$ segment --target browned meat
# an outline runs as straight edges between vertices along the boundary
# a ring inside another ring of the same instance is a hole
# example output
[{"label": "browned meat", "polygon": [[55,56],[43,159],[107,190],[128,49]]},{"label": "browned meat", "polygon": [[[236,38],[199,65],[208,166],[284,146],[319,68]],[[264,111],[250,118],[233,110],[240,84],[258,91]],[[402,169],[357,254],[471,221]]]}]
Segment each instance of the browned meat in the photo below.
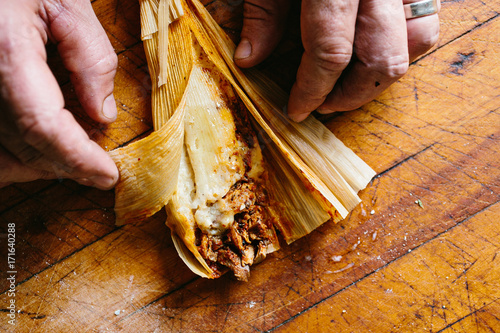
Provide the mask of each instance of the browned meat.
[{"label": "browned meat", "polygon": [[238,211],[242,210],[246,207],[255,204],[256,200],[256,193],[257,187],[254,182],[240,182],[242,181],[236,183],[224,197],[223,199],[227,208],[231,210]]},{"label": "browned meat", "polygon": [[246,246],[245,246],[242,252],[242,258],[241,258],[243,266],[244,265],[252,265],[254,261],[255,254],[255,250],[253,246],[252,245],[248,245]]},{"label": "browned meat", "polygon": [[255,262],[263,260],[266,256],[266,249],[268,244],[273,241],[274,233],[270,230],[272,226],[271,215],[267,213],[268,198],[261,187],[251,181],[243,180],[234,185],[224,198],[227,206],[238,213],[234,215],[235,221],[223,236],[215,236],[204,234],[199,230],[197,243],[199,251],[210,267],[219,275],[226,269],[230,269],[239,280],[246,281],[249,276],[249,266]]},{"label": "browned meat", "polygon": [[228,248],[219,250],[219,255],[218,262],[223,265],[230,268],[233,272],[236,278],[241,281],[247,282],[250,274],[249,265],[242,265],[241,258],[234,252]]}]

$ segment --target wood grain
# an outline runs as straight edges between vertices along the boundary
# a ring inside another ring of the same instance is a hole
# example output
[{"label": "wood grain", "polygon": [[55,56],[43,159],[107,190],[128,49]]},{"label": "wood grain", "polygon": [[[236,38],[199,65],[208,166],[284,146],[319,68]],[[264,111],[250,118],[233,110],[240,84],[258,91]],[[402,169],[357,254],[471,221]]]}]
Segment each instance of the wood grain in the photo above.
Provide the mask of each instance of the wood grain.
[{"label": "wood grain", "polygon": [[[16,303],[18,307],[16,332],[156,332],[251,332],[255,331],[344,332],[500,332],[499,278],[498,257],[500,238],[496,225],[500,218],[500,102],[499,37],[500,25],[498,1],[443,1],[441,36],[437,47],[411,65],[409,73],[374,101],[355,111],[337,114],[326,122],[328,127],[379,173],[361,196],[363,202],[340,224],[328,223],[307,236],[271,255],[253,270],[249,283],[240,283],[227,276],[214,281],[199,278],[189,271],[178,257],[164,223],[165,213],[159,213],[144,223],[114,227],[113,193],[99,191],[61,180],[16,184],[0,190],[0,257],[6,258],[5,236],[7,223],[16,222]],[[119,57],[115,94],[119,111],[118,121],[108,126],[99,126],[83,113],[54,48],[49,45],[50,63],[62,87],[68,107],[93,139],[109,150],[145,135],[151,130],[149,93],[151,85],[139,36],[138,7],[136,0],[96,0],[92,3]],[[278,50],[260,67],[286,89],[291,86],[301,52],[298,25],[292,24]],[[241,1],[204,2],[218,21],[235,41],[241,26]],[[6,260],[2,259],[0,286],[1,331],[13,331],[7,322],[8,283],[4,276]]]}]

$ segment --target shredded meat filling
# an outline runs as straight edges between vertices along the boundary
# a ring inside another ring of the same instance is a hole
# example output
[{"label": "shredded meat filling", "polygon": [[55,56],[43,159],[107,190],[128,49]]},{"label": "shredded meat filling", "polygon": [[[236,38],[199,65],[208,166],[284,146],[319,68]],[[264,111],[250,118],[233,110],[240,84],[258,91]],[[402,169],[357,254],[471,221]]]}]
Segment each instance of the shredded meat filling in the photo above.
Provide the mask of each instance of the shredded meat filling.
[{"label": "shredded meat filling", "polygon": [[263,187],[256,184],[250,180],[244,180],[235,184],[223,199],[226,205],[236,212],[233,225],[222,235],[218,236],[208,235],[198,230],[197,240],[198,250],[207,263],[218,276],[227,268],[231,269],[238,280],[247,281],[250,273],[249,266],[265,258],[267,246],[274,236],[270,214],[268,214],[266,208],[269,203]]}]

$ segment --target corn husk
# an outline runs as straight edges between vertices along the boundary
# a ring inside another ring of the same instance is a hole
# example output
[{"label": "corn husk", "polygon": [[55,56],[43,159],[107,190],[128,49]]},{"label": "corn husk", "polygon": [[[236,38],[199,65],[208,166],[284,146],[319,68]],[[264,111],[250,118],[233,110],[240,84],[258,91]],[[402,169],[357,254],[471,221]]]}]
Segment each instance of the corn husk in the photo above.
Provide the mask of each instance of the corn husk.
[{"label": "corn husk", "polygon": [[[183,52],[191,46],[191,33],[187,26],[178,22],[171,23],[174,28],[170,30],[169,38],[177,42],[170,44],[170,52],[159,52],[158,13],[158,0],[141,0],[141,24],[143,28],[142,34],[149,68],[150,72],[156,75],[151,75],[152,85],[152,100],[154,132],[144,139],[114,150],[110,153],[120,172],[120,180],[115,189],[115,212],[118,226],[128,221],[142,220],[152,215],[164,207],[170,199],[177,185],[174,181],[165,183],[165,179],[177,179],[178,172],[184,137],[184,109],[185,105],[182,101],[192,66],[192,54]],[[159,85],[160,61],[160,53],[164,53],[168,66],[164,65],[167,81],[164,85]]]},{"label": "corn husk", "polygon": [[[327,220],[340,221],[361,201],[357,195],[376,173],[339,140],[321,123],[311,116],[300,124],[290,121],[283,112],[288,97],[281,89],[256,70],[242,71],[232,62],[235,46],[198,0],[140,0],[142,36],[153,84],[152,99],[154,130],[148,137],[111,152],[120,172],[120,180],[117,186],[115,209],[118,223],[144,219],[166,206],[168,214],[167,225],[171,228],[173,241],[178,253],[192,271],[201,276],[211,278],[218,276],[199,252],[195,234],[200,226],[193,214],[206,208],[203,203],[217,204],[235,183],[248,176],[242,172],[242,162],[238,158],[238,144],[234,137],[235,131],[228,101],[237,101],[247,109],[263,147],[251,151],[259,162],[263,155],[269,171],[249,171],[256,182],[266,187],[273,204],[266,212],[275,222],[266,245],[268,254],[280,247],[273,229],[279,230],[288,244],[309,233]],[[255,262],[264,258],[265,254],[255,258]],[[229,156],[236,156],[233,161]]]}]

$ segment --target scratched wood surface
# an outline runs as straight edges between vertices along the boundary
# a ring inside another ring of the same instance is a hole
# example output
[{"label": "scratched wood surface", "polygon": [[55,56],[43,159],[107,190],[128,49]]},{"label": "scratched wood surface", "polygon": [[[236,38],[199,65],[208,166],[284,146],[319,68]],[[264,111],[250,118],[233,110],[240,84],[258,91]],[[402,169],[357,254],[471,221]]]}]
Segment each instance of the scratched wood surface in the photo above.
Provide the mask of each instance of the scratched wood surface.
[{"label": "scratched wood surface", "polygon": [[[370,332],[500,332],[500,148],[500,5],[497,0],[442,1],[441,36],[437,46],[411,66],[407,75],[374,101],[356,111],[336,115],[327,121],[328,127],[379,173],[361,194],[362,202],[341,224],[328,223],[307,236],[273,254],[253,269],[249,283],[241,283],[228,276],[212,281],[199,278],[189,271],[178,257],[164,223],[166,214],[159,213],[144,223],[118,227],[114,226],[113,193],[84,187],[70,181],[40,181],[0,188],[0,331],[13,332]],[[83,114],[53,46],[48,46],[49,61],[64,91],[68,107],[93,139],[109,150],[151,131],[149,95],[150,82],[139,36],[138,3],[134,0],[94,0],[93,5],[119,57],[115,96],[119,110],[118,121],[106,127],[96,124]],[[296,26],[292,26],[276,53],[260,67],[287,90],[293,82],[294,69],[300,59],[299,34]],[[241,0],[207,2],[208,9],[235,40],[241,25]],[[15,297],[9,296],[10,285],[7,279],[7,226],[16,223]],[[14,326],[8,323],[8,305],[13,298],[16,306]]]}]

